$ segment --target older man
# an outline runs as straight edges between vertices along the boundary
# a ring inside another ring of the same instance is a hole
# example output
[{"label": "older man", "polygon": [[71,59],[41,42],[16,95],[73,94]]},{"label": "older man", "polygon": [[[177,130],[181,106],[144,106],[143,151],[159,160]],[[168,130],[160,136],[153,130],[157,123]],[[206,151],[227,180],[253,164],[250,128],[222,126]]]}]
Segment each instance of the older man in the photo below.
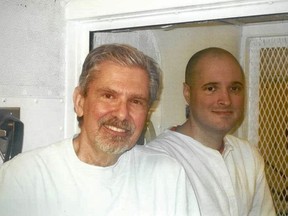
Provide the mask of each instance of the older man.
[{"label": "older man", "polygon": [[79,80],[79,86],[75,88],[74,97],[74,107],[79,121],[80,133],[74,137],[52,145],[26,153],[21,154],[3,165],[0,170],[0,215],[7,216],[80,216],[109,215],[142,216],[195,215],[199,215],[198,205],[192,188],[186,181],[185,171],[175,160],[159,152],[148,149],[143,146],[135,146],[145,124],[149,108],[157,97],[160,79],[158,66],[152,59],[134,48],[126,45],[111,44],[101,46],[91,51],[84,62],[82,73]]}]

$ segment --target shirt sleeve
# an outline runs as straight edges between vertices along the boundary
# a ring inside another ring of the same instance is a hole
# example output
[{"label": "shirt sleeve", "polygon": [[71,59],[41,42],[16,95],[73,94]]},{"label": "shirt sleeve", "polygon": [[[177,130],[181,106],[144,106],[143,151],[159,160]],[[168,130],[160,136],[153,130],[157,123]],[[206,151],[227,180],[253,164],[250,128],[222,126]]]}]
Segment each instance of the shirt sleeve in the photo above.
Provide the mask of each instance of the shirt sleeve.
[{"label": "shirt sleeve", "polygon": [[258,215],[265,216],[276,216],[276,214],[273,202],[271,195],[270,189],[267,182],[264,169],[264,161],[262,157],[259,153],[260,152],[256,151],[255,156],[256,159],[259,165],[258,174],[256,181],[256,185],[255,194],[253,199],[253,203],[250,213],[249,211],[249,216],[260,216]]},{"label": "shirt sleeve", "polygon": [[21,201],[23,197],[23,192],[21,188],[21,186],[18,181],[10,170],[8,164],[11,162],[7,162],[1,166],[0,169],[0,215],[11,216],[16,216],[25,215],[23,211],[21,211],[25,205],[23,201],[22,203]]}]

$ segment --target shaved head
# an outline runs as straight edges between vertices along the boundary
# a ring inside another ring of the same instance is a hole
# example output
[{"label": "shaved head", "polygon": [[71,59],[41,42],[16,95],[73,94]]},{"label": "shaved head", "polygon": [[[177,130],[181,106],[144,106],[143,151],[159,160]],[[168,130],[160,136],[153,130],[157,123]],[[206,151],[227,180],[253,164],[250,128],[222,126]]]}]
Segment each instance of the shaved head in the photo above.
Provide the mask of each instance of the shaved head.
[{"label": "shaved head", "polygon": [[195,75],[198,74],[198,76],[200,71],[199,68],[199,64],[197,64],[201,61],[207,61],[206,65],[207,64],[209,64],[209,59],[216,58],[227,57],[234,61],[237,66],[238,64],[244,79],[244,73],[241,66],[236,58],[229,52],[228,51],[221,48],[215,47],[211,47],[202,50],[194,54],[190,59],[186,67],[185,78],[185,83],[189,85],[190,86],[192,86],[195,81]]}]

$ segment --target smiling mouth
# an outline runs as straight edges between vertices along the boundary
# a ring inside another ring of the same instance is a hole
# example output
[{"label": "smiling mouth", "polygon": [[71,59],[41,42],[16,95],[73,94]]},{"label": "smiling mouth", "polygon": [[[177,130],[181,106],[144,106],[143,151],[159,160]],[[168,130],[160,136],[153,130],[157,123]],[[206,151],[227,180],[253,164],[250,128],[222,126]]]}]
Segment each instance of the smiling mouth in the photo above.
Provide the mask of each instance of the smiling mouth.
[{"label": "smiling mouth", "polygon": [[133,124],[129,123],[128,120],[121,121],[118,119],[114,117],[115,118],[109,118],[111,119],[104,118],[99,122],[99,126],[105,128],[107,132],[114,136],[131,136],[134,132],[134,128]]},{"label": "smiling mouth", "polygon": [[228,110],[224,111],[226,110],[218,111],[220,110],[216,111],[212,111],[215,113],[221,115],[230,115],[234,112]]},{"label": "smiling mouth", "polygon": [[124,129],[117,127],[109,125],[105,125],[105,127],[113,131],[121,133],[124,133],[128,130]]}]

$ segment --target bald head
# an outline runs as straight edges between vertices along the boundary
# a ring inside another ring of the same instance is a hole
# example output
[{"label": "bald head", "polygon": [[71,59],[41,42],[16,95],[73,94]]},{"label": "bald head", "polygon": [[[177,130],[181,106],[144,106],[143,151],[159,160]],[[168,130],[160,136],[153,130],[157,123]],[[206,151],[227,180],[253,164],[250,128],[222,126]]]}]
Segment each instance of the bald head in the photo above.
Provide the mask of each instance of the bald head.
[{"label": "bald head", "polygon": [[228,60],[234,62],[237,67],[239,67],[240,70],[244,80],[244,74],[241,66],[236,58],[229,52],[228,51],[221,48],[215,47],[211,47],[202,50],[194,54],[190,59],[186,67],[185,78],[185,83],[189,85],[190,86],[192,86],[195,81],[195,75],[199,75],[201,71],[201,66],[203,65],[207,65],[211,64],[211,60],[220,59],[226,58]]}]

